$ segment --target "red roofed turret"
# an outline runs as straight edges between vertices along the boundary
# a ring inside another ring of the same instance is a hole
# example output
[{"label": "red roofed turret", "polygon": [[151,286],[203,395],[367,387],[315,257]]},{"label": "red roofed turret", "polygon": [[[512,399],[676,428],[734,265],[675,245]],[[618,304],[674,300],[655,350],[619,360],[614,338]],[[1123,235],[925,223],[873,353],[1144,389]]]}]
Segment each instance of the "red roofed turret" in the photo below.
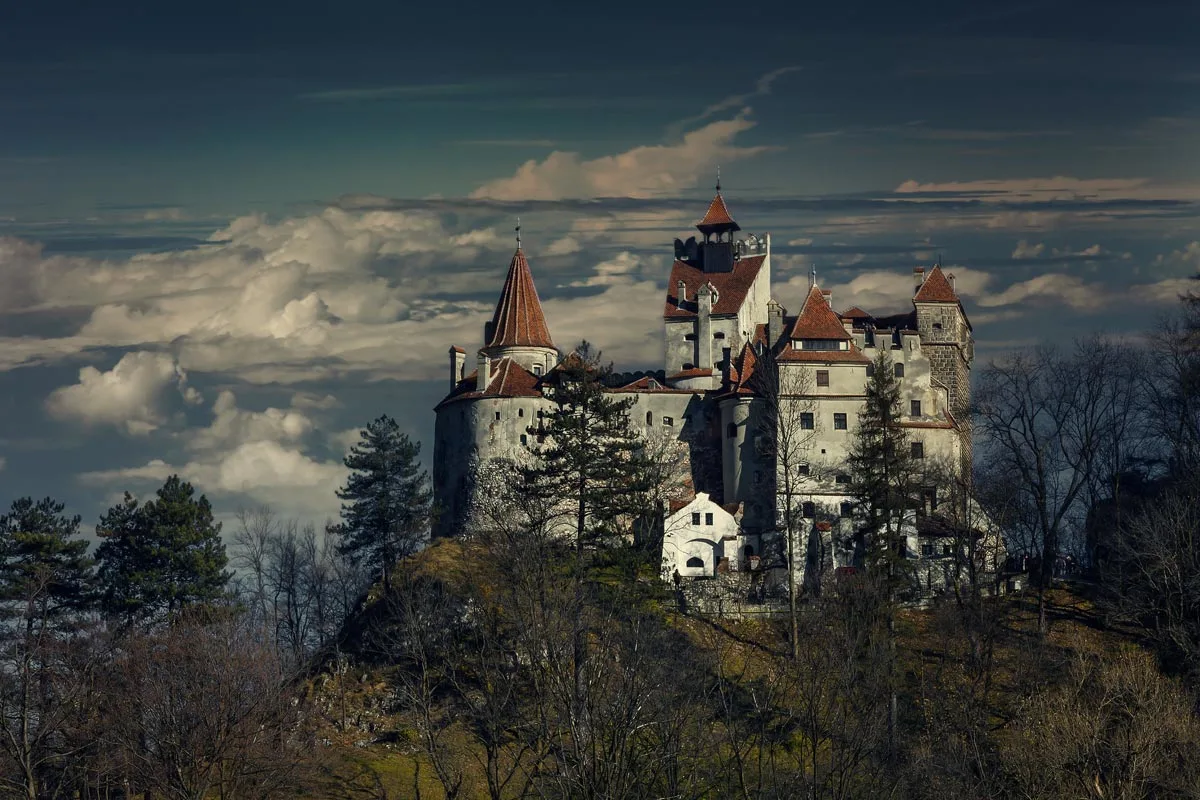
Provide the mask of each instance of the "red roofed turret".
[{"label": "red roofed turret", "polygon": [[696,226],[707,238],[713,234],[717,234],[719,239],[721,234],[739,231],[740,227],[730,214],[721,194],[719,168],[718,173],[715,196],[711,202],[703,218]]},{"label": "red roofed turret", "polygon": [[848,340],[852,338],[838,316],[831,307],[824,293],[814,282],[811,286],[808,296],[793,326],[790,338],[806,340]]}]

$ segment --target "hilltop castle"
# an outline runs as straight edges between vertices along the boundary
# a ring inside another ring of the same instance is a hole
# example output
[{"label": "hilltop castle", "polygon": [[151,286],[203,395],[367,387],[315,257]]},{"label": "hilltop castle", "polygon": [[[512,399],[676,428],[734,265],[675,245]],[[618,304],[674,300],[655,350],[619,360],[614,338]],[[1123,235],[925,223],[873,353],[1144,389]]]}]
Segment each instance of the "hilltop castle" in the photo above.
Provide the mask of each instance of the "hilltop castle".
[{"label": "hilltop castle", "polygon": [[[689,498],[670,509],[664,546],[663,575],[708,576],[721,572],[755,569],[778,524],[777,464],[770,448],[758,446],[766,404],[752,377],[771,359],[780,384],[806,387],[791,401],[805,404],[796,419],[805,432],[806,456],[796,468],[794,504],[825,541],[821,568],[849,565],[848,533],[855,510],[844,463],[865,397],[864,388],[878,348],[888,348],[901,389],[904,420],[915,458],[939,459],[964,475],[970,470],[969,374],[973,358],[972,328],[949,275],[939,266],[915,269],[911,309],[880,316],[857,307],[835,312],[830,291],[819,288],[814,272],[803,298],[772,297],[770,235],[735,238],[741,228],[730,214],[719,187],[697,227],[702,237],[678,241],[663,306],[665,362],[661,371],[611,387],[612,393],[632,399],[631,422],[649,435],[676,438],[690,474]],[[436,407],[434,491],[441,513],[436,534],[451,534],[468,525],[478,467],[490,459],[513,456],[530,447],[529,425],[550,406],[540,384],[560,358],[543,313],[531,271],[519,239],[501,294],[470,373],[464,348],[450,348],[449,393]],[[932,529],[912,526],[909,552],[932,561],[951,554]],[[790,315],[780,300],[796,301],[799,311]]]}]

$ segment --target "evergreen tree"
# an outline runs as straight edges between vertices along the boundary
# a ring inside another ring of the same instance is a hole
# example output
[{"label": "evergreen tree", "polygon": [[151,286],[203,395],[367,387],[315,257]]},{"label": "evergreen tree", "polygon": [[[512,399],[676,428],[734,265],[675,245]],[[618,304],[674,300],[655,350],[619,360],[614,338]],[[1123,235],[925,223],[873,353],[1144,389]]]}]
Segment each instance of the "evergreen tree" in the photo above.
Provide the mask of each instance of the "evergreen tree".
[{"label": "evergreen tree", "polygon": [[899,593],[909,586],[910,563],[906,555],[906,522],[919,501],[919,485],[908,438],[901,424],[901,392],[889,351],[882,346],[872,365],[872,373],[866,385],[866,397],[848,458],[861,523],[855,531],[855,556],[866,572],[864,599],[867,611],[861,624],[869,628],[881,627],[885,632],[888,655],[886,673],[890,691],[887,720],[889,757],[897,754],[896,638],[895,619]]},{"label": "evergreen tree", "polygon": [[523,470],[525,489],[541,498],[555,517],[554,528],[569,531],[572,542],[581,554],[625,540],[633,518],[653,510],[644,506],[652,472],[645,441],[629,424],[628,412],[634,400],[613,398],[604,388],[612,367],[603,365],[586,340],[545,379],[553,405],[532,431],[543,443]]},{"label": "evergreen tree", "polygon": [[544,444],[522,470],[523,490],[547,511],[550,530],[565,537],[573,551],[572,665],[574,681],[571,711],[578,748],[586,751],[590,728],[584,707],[588,633],[584,615],[590,556],[596,551],[622,542],[631,536],[634,519],[653,510],[646,507],[649,470],[646,465],[645,443],[629,424],[628,412],[633,399],[617,399],[605,392],[605,380],[611,373],[611,366],[604,366],[586,341],[547,376],[548,395],[554,405],[533,431]]},{"label": "evergreen tree", "polygon": [[142,505],[127,492],[122,503],[112,507],[100,520],[97,531],[102,540],[97,552],[103,609],[111,615],[124,618],[126,622],[152,622],[173,616],[185,607],[216,602],[226,597],[226,586],[233,573],[225,571],[227,556],[220,535],[221,524],[214,522],[210,504],[204,495],[195,500],[193,487],[173,474],[156,493],[156,498]]},{"label": "evergreen tree", "polygon": [[23,606],[13,613],[54,621],[72,612],[85,610],[94,599],[94,561],[86,555],[89,542],[79,537],[80,517],[63,515],[64,505],[48,497],[36,502],[28,497],[13,501],[9,514],[0,515],[0,601]]},{"label": "evergreen tree", "polygon": [[430,523],[432,494],[427,473],[421,469],[419,461],[420,445],[401,432],[396,421],[385,414],[370,423],[360,434],[360,441],[352,447],[343,463],[352,471],[345,486],[338,490],[337,497],[346,502],[341,509],[341,524],[329,528],[340,540],[339,549],[353,564],[366,566],[373,574],[381,576],[386,586],[397,561],[417,551]]},{"label": "evergreen tree", "polygon": [[0,630],[0,706],[0,754],[4,762],[0,782],[16,795],[32,798],[54,795],[53,781],[74,755],[68,737],[80,697],[85,691],[88,676],[71,644],[94,597],[93,562],[86,554],[89,542],[79,537],[80,517],[63,515],[64,505],[49,498],[36,502],[27,497],[14,501],[8,514],[0,515],[0,605],[5,623]]},{"label": "evergreen tree", "polygon": [[901,393],[891,357],[885,348],[880,348],[865,390],[866,398],[847,460],[853,480],[853,493],[858,503],[855,545],[855,559],[868,571],[890,575],[889,579],[897,588],[902,581],[906,564],[904,526],[919,502],[920,487],[908,437],[901,423]]}]

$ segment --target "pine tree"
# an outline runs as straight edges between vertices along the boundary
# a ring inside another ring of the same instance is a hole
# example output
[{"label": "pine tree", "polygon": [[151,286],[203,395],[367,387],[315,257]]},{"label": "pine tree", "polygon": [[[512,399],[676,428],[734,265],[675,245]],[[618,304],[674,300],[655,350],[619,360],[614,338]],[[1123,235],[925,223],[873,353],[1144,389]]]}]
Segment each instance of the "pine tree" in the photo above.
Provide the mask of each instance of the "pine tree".
[{"label": "pine tree", "polygon": [[888,350],[881,348],[872,365],[873,371],[866,386],[866,398],[848,457],[860,522],[856,529],[855,558],[868,572],[891,573],[891,580],[898,586],[903,576],[905,553],[904,526],[919,501],[919,484],[907,434],[901,424],[901,391]]},{"label": "pine tree", "polygon": [[194,488],[173,474],[156,493],[156,498],[142,505],[127,492],[122,503],[112,507],[100,520],[96,533],[104,540],[97,550],[104,611],[129,623],[138,622],[152,623],[174,616],[185,607],[215,603],[226,597],[226,586],[233,573],[225,571],[227,556],[220,535],[221,524],[214,522],[211,507],[206,497],[194,498]]},{"label": "pine tree", "polygon": [[27,496],[13,502],[9,513],[0,516],[0,600],[25,606],[19,613],[53,621],[71,613],[85,610],[94,600],[94,561],[86,555],[89,542],[79,537],[80,517],[63,515],[64,505],[48,497],[36,502]]},{"label": "pine tree", "polygon": [[652,471],[645,466],[645,443],[629,424],[628,412],[633,399],[618,400],[605,392],[605,380],[611,373],[611,366],[602,366],[597,352],[585,341],[547,377],[548,396],[554,405],[533,431],[544,443],[522,471],[523,490],[547,508],[551,529],[564,534],[573,552],[572,664],[574,689],[571,708],[579,749],[586,750],[590,727],[585,715],[585,668],[588,650],[588,635],[584,613],[592,554],[619,544],[631,536],[633,520],[646,512],[647,480]]},{"label": "pine tree", "polygon": [[71,748],[66,742],[76,704],[89,679],[72,652],[73,641],[94,598],[93,562],[86,554],[89,542],[79,537],[80,517],[63,515],[64,505],[49,498],[36,502],[27,497],[14,501],[8,514],[0,515],[0,604],[6,624],[0,627],[0,668],[6,679],[0,683],[0,731],[0,750],[11,767],[6,784],[28,798],[47,796],[48,783],[72,759]]},{"label": "pine tree", "polygon": [[887,673],[890,686],[887,726],[890,755],[896,754],[897,715],[895,633],[895,619],[898,596],[909,584],[910,564],[906,554],[906,523],[918,500],[919,486],[909,441],[901,423],[901,393],[891,357],[886,348],[879,348],[865,392],[866,397],[848,459],[862,524],[855,531],[856,558],[866,572],[868,614],[863,624],[881,624],[886,632],[888,651]]},{"label": "pine tree", "polygon": [[337,491],[338,498],[346,502],[341,509],[341,523],[329,529],[340,538],[339,550],[353,563],[366,566],[388,585],[392,571],[397,561],[417,551],[429,528],[432,496],[428,475],[419,464],[420,443],[410,441],[392,418],[384,415],[368,424],[343,462],[352,471],[345,486]]}]

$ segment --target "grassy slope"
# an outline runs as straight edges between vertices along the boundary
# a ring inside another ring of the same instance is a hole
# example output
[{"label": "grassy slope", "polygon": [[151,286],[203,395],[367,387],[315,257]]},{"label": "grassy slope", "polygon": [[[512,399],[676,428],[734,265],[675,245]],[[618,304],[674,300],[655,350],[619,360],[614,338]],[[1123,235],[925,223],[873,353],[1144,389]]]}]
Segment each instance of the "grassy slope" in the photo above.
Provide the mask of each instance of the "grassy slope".
[{"label": "grassy slope", "polygon": [[[1001,727],[1032,688],[1030,681],[1053,682],[1077,655],[1106,655],[1122,649],[1140,647],[1135,630],[1106,627],[1092,603],[1071,588],[1050,592],[1050,632],[1044,642],[1038,642],[1036,602],[1032,596],[1018,595],[994,599],[988,613],[1000,624],[994,645],[994,678],[987,687],[974,686],[964,667],[968,645],[944,610],[913,610],[903,612],[898,624],[900,657],[909,706],[901,713],[920,714],[923,692],[961,689],[966,696],[983,699],[994,722]],[[315,680],[314,689],[323,700],[330,721],[326,735],[343,774],[359,774],[362,786],[375,785],[375,796],[440,798],[444,795],[415,735],[400,719],[381,710],[388,691],[386,666],[369,669],[359,667],[338,679],[330,670]],[[718,645],[731,673],[740,673],[749,662],[748,675],[755,671],[753,663],[763,641],[771,641],[777,634],[767,622],[701,621],[664,611],[698,648]],[[468,545],[443,539],[415,558],[411,567],[455,585],[482,568]],[[459,765],[466,774],[463,797],[483,796],[482,774],[466,736],[452,732],[448,740],[460,754]],[[344,730],[339,724],[344,706],[349,726]],[[378,612],[369,605],[364,620]]]}]

